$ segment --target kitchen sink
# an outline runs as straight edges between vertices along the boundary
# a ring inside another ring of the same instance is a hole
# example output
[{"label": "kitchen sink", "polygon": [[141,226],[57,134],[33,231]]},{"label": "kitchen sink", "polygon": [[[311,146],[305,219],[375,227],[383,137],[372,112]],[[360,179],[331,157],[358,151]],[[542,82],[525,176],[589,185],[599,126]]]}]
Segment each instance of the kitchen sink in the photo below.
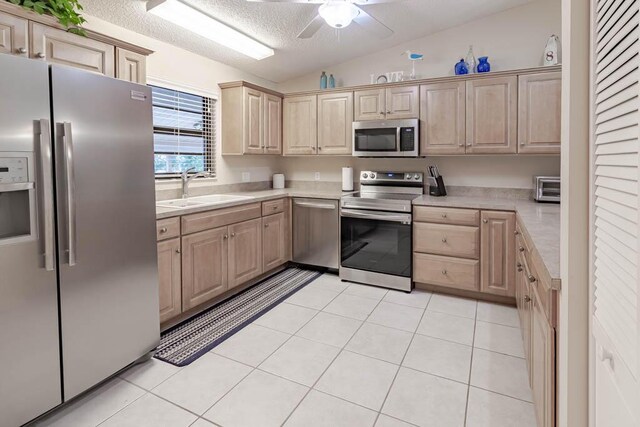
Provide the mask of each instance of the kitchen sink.
[{"label": "kitchen sink", "polygon": [[224,203],[246,200],[255,198],[251,196],[229,195],[208,195],[206,196],[191,197],[186,199],[176,199],[157,202],[156,206],[163,208],[184,208],[209,205],[214,205]]}]

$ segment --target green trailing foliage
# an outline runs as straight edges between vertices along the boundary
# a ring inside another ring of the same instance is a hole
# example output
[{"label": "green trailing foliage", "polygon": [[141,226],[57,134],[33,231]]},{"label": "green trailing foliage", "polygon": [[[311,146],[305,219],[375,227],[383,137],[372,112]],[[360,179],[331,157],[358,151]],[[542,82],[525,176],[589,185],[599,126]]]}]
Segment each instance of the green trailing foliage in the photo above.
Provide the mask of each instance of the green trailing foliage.
[{"label": "green trailing foliage", "polygon": [[50,15],[56,18],[60,24],[67,28],[67,31],[82,36],[87,36],[81,25],[87,21],[79,14],[83,9],[82,5],[76,0],[5,0],[11,3],[18,5],[28,10],[34,11],[39,14],[45,14]]}]

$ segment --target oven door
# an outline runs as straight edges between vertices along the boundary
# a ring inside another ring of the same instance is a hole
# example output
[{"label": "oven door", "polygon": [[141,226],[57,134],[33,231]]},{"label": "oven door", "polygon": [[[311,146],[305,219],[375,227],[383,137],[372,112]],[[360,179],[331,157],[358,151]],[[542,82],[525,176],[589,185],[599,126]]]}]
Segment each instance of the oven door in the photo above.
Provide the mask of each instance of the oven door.
[{"label": "oven door", "polygon": [[378,273],[385,275],[407,278],[410,284],[412,269],[412,238],[411,215],[400,213],[359,210],[343,209],[341,213],[341,268],[366,272]]}]

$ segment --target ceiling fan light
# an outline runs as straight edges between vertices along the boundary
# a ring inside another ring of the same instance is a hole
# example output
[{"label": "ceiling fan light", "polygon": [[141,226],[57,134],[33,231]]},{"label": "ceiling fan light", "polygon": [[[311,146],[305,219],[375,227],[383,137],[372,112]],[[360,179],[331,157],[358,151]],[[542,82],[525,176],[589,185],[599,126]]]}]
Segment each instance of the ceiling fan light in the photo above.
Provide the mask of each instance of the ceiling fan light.
[{"label": "ceiling fan light", "polygon": [[322,4],[319,9],[319,14],[326,22],[330,26],[338,29],[346,27],[351,24],[352,20],[359,15],[359,9],[349,1],[329,1],[329,2]]}]

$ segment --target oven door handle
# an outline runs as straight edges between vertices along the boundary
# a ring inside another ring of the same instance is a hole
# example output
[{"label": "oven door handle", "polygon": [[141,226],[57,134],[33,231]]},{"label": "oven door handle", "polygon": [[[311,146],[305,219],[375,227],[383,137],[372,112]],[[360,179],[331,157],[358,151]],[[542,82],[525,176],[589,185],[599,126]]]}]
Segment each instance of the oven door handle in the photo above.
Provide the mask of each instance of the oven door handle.
[{"label": "oven door handle", "polygon": [[410,225],[412,221],[410,214],[385,213],[381,212],[363,211],[347,209],[341,209],[341,216],[344,217],[376,220],[401,223],[406,225]]}]

